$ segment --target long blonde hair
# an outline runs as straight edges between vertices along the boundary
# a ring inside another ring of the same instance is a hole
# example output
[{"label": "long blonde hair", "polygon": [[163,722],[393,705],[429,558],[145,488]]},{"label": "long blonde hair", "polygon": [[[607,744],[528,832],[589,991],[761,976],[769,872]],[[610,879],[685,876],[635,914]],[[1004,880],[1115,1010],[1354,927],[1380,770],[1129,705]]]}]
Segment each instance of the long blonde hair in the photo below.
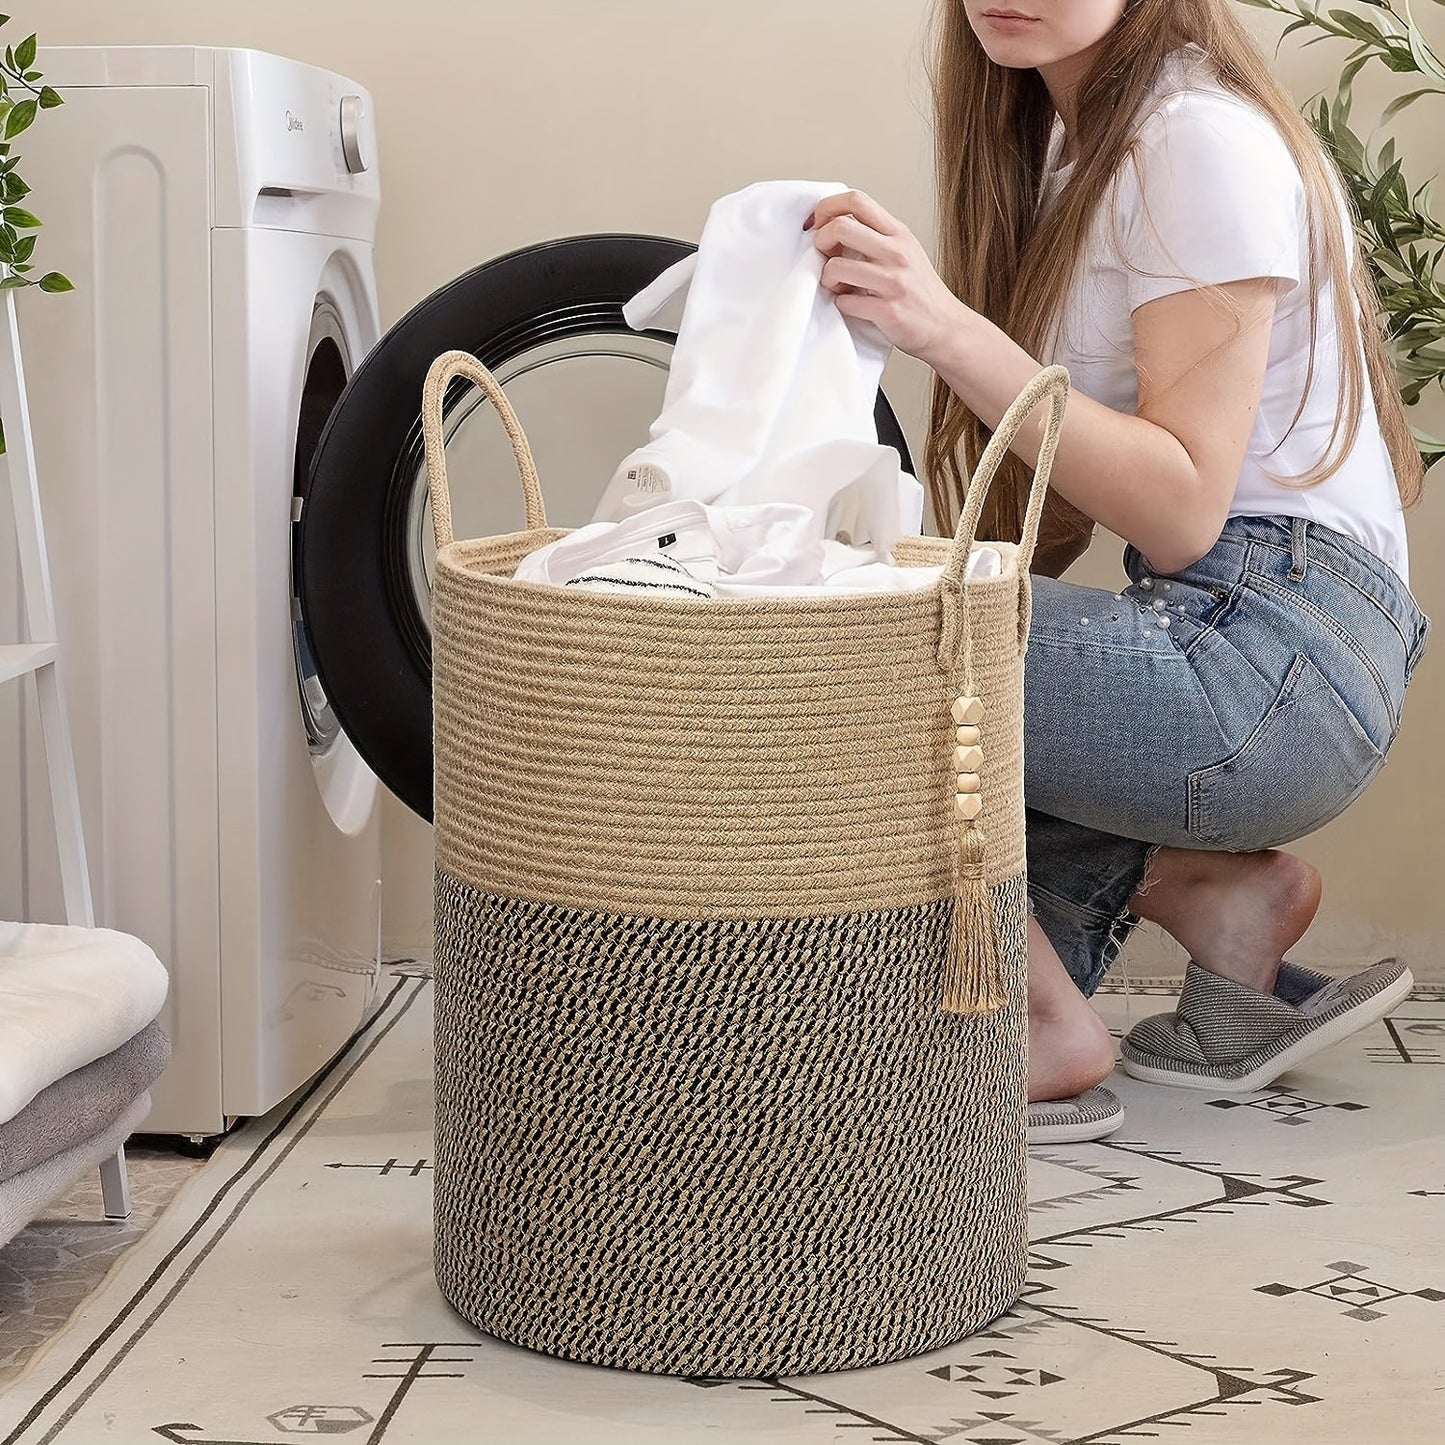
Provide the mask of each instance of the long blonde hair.
[{"label": "long blonde hair", "polygon": [[[1078,91],[1074,170],[1048,210],[1038,219],[1038,198],[1056,109],[1037,69],[1007,69],[991,61],[971,28],[962,0],[939,0],[932,60],[940,230],[937,270],[952,292],[1038,358],[1057,320],[1088,231],[1117,171],[1134,154],[1142,111],[1170,54],[1188,42],[1201,48],[1225,88],[1264,111],[1279,129],[1304,181],[1309,241],[1310,355],[1296,422],[1314,379],[1319,292],[1316,258],[1321,246],[1331,275],[1339,336],[1361,335],[1362,348],[1341,344],[1342,404],[1319,462],[1290,485],[1315,486],[1339,469],[1357,438],[1368,383],[1404,505],[1418,502],[1424,479],[1379,318],[1379,300],[1356,237],[1347,239],[1337,218],[1342,186],[1333,163],[1225,0],[1133,0],[1102,44]],[[990,433],[940,378],[935,378],[925,465],[935,522],[945,532],[955,523],[967,482]],[[1087,546],[1092,520],[1054,494],[1047,509],[1037,567],[1058,572]],[[1008,456],[981,520],[980,535],[1009,540],[1019,533],[1030,475],[1021,458]]]}]

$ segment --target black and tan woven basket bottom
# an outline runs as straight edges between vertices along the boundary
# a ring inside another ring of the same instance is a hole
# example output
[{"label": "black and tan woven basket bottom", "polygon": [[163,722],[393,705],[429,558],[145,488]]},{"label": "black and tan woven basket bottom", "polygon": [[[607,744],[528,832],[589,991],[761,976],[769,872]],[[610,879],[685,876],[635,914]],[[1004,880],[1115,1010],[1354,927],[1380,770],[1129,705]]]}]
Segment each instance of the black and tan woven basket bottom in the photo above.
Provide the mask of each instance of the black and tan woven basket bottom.
[{"label": "black and tan woven basket bottom", "polygon": [[994,890],[1013,1005],[989,1017],[942,1013],[937,1000],[952,903],[803,919],[685,922],[607,914],[487,895],[437,872],[436,1278],[452,1306],[482,1330],[522,1346],[587,1363],[658,1373],[733,1378],[845,1370],[927,1352],[984,1327],[1018,1296],[1025,1270],[1025,921],[1022,877]]}]

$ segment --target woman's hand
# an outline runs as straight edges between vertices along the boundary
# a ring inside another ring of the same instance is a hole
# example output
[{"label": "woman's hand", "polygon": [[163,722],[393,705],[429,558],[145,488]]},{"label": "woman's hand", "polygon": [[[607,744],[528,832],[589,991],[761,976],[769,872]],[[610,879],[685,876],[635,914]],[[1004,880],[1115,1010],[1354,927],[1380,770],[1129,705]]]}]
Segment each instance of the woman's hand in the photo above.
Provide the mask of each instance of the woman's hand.
[{"label": "woman's hand", "polygon": [[966,309],[945,285],[914,234],[865,193],[848,190],[821,200],[805,228],[812,230],[815,245],[826,257],[821,284],[834,294],[840,313],[874,323],[898,349],[927,363]]}]

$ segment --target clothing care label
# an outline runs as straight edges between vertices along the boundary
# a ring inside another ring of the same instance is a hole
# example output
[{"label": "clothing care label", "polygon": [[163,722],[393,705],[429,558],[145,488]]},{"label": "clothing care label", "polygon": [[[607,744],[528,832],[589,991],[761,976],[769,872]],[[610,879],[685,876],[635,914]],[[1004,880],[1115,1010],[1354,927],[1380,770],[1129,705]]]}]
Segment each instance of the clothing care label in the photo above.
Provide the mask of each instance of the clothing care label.
[{"label": "clothing care label", "polygon": [[673,492],[672,480],[665,468],[655,462],[633,462],[630,458],[622,463],[609,486],[609,490],[620,489],[622,506],[628,512],[640,510],[672,500]]}]

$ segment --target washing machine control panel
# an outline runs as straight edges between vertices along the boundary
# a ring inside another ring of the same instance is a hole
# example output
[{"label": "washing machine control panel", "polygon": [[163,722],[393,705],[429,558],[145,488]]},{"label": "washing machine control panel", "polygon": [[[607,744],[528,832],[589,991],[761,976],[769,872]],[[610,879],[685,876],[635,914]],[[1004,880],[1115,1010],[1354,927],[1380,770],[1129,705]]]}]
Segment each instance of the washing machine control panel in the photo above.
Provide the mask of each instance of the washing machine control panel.
[{"label": "washing machine control panel", "polygon": [[216,69],[214,223],[219,228],[263,228],[374,241],[379,200],[379,166],[372,99],[363,86],[343,76],[255,51],[211,51]]},{"label": "washing machine control panel", "polygon": [[340,101],[340,137],[347,170],[352,174],[360,174],[369,169],[371,159],[366,147],[367,131],[365,124],[366,111],[362,97],[355,94],[347,94]]}]

